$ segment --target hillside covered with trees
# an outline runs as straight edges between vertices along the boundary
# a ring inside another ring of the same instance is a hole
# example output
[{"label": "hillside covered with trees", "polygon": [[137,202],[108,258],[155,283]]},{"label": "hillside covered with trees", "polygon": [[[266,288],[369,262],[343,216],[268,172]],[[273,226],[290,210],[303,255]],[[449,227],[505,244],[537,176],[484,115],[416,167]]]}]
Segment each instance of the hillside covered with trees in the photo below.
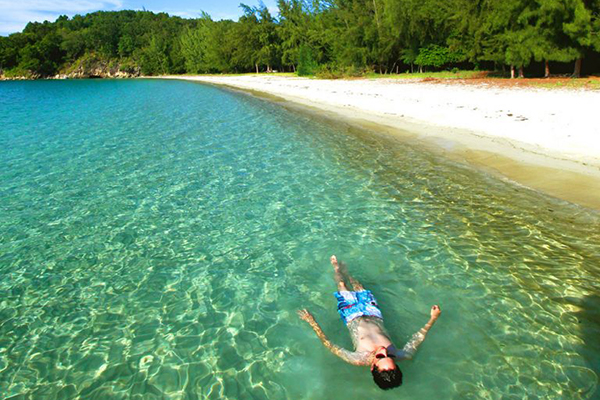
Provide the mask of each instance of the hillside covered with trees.
[{"label": "hillside covered with trees", "polygon": [[587,73],[600,72],[600,0],[313,0],[278,0],[279,15],[275,16],[262,4],[256,7],[241,5],[245,14],[236,21],[226,20],[214,21],[207,13],[197,19],[188,19],[145,11],[97,12],[71,18],[62,15],[55,22],[29,23],[23,31],[0,39],[0,68],[5,76],[45,77],[81,71],[81,76],[95,75],[89,69],[97,68],[131,74],[234,73],[268,71],[294,71],[302,75],[340,71],[352,74],[370,70],[381,73],[460,68],[475,69],[482,68],[522,74],[549,75],[554,67],[580,75],[582,65]]}]

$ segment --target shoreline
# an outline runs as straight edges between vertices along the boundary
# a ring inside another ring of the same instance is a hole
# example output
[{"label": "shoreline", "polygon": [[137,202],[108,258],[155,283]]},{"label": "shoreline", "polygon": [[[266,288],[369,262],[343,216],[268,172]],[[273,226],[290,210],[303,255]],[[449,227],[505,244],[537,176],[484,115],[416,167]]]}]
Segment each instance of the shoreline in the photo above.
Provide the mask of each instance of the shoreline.
[{"label": "shoreline", "polygon": [[504,88],[390,80],[324,80],[288,77],[257,76],[163,76],[156,78],[184,80],[218,85],[277,102],[285,102],[292,107],[314,112],[364,128],[415,141],[432,151],[557,198],[600,211],[600,127],[595,121],[595,109],[600,102],[600,92],[575,90],[550,91],[542,89]]}]

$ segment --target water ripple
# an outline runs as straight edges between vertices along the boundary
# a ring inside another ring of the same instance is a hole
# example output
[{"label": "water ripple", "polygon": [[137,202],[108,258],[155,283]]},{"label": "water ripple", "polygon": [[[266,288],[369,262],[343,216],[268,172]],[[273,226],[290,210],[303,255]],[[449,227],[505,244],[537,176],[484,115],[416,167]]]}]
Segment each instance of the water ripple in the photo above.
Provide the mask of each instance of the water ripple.
[{"label": "water ripple", "polygon": [[350,347],[350,341],[336,314],[331,293],[335,287],[326,258],[336,252],[376,295],[398,346],[426,321],[430,304],[440,303],[444,313],[415,360],[404,365],[405,383],[397,395],[417,399],[592,399],[597,390],[600,359],[600,234],[600,219],[593,213],[439,158],[411,144],[299,115],[262,101],[189,82],[129,81],[9,82],[0,84],[0,97],[9,97],[0,112],[0,394],[5,399],[278,399],[383,398],[367,372],[344,364],[327,353],[293,312],[300,307],[312,308],[327,334],[338,344]]}]

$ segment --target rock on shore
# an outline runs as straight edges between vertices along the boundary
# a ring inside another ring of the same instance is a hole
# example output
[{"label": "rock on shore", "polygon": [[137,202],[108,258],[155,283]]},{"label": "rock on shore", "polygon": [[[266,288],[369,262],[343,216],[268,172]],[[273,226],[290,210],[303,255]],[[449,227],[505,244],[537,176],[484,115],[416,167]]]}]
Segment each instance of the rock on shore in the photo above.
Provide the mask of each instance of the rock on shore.
[{"label": "rock on shore", "polygon": [[42,76],[39,74],[33,73],[26,76],[7,76],[0,69],[0,80],[25,80],[48,79],[75,79],[98,78],[131,78],[141,76],[140,69],[138,66],[124,65],[119,63],[88,58],[88,59],[79,60],[65,71],[52,76]]},{"label": "rock on shore", "polygon": [[52,78],[59,79],[72,79],[95,78],[128,78],[141,76],[139,67],[122,66],[122,64],[106,61],[92,60],[88,60],[78,61],[73,69],[72,67],[69,72],[64,74],[58,74]]}]

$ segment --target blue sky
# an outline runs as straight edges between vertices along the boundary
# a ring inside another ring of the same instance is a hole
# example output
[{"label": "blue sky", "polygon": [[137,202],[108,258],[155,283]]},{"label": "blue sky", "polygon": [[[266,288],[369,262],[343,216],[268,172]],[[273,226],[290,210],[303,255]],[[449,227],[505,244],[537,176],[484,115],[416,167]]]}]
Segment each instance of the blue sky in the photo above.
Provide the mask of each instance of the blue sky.
[{"label": "blue sky", "polygon": [[[253,6],[258,5],[258,0],[127,0],[0,0],[0,36],[21,31],[29,21],[43,22],[45,20],[53,21],[60,15],[64,14],[70,16],[102,10],[107,11],[129,9],[140,10],[144,8],[149,11],[160,12],[166,12],[172,15],[177,15],[187,18],[197,18],[203,10],[211,15],[215,20],[224,19],[231,19],[236,20],[242,13],[239,7],[240,2]],[[276,15],[276,0],[263,0],[264,4]]]}]

